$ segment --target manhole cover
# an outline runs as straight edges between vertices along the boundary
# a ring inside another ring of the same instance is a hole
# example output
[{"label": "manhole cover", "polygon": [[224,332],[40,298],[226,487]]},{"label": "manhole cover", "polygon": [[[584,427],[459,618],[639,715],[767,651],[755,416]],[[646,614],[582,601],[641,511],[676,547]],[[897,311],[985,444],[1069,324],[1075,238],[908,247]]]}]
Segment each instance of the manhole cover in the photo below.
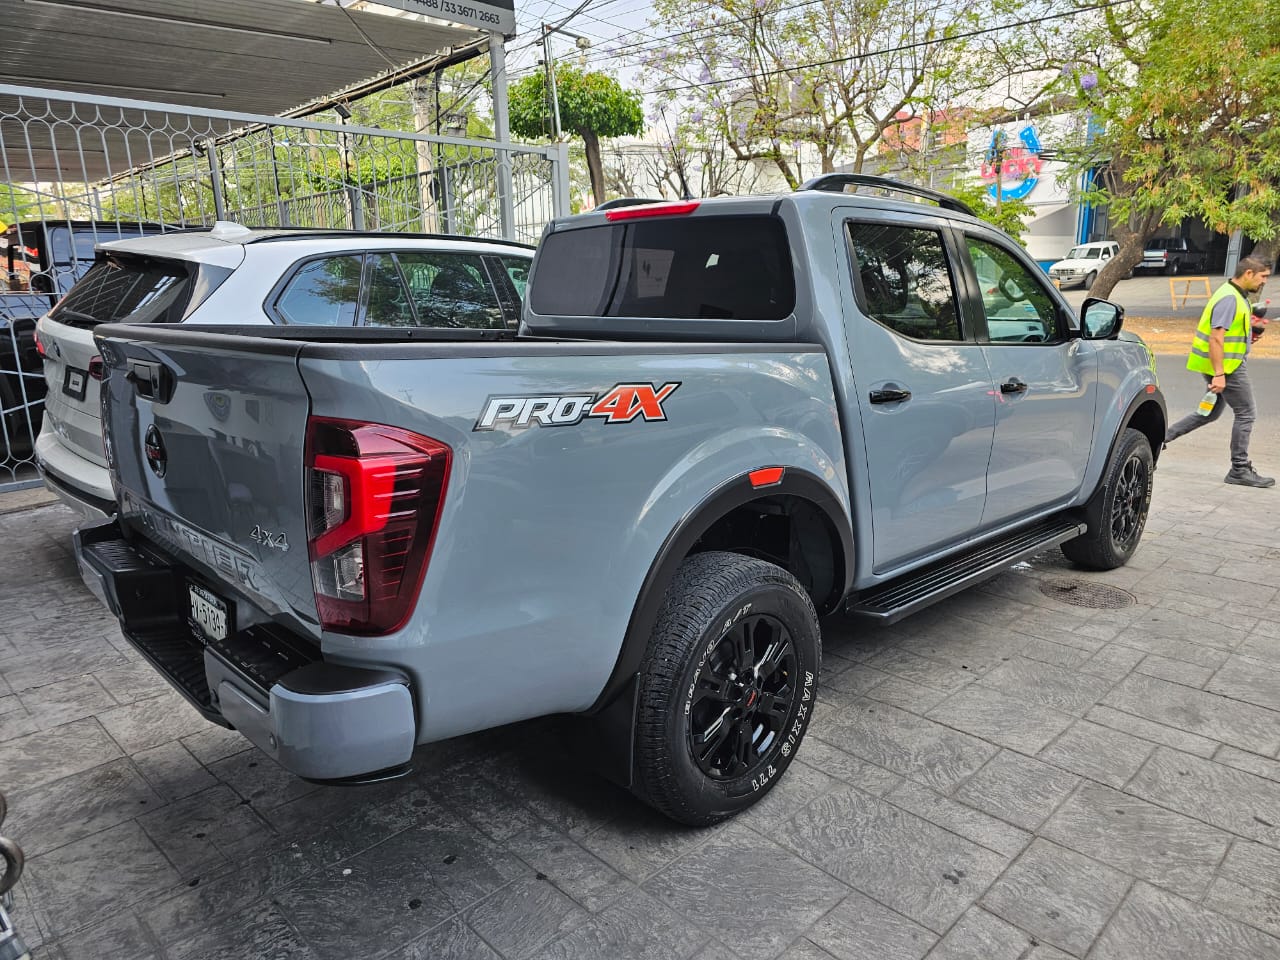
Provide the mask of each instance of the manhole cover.
[{"label": "manhole cover", "polygon": [[1119,588],[1086,580],[1072,579],[1056,579],[1041,582],[1040,589],[1043,594],[1071,605],[1097,609],[1115,609],[1127,607],[1136,604],[1136,599],[1131,593]]}]

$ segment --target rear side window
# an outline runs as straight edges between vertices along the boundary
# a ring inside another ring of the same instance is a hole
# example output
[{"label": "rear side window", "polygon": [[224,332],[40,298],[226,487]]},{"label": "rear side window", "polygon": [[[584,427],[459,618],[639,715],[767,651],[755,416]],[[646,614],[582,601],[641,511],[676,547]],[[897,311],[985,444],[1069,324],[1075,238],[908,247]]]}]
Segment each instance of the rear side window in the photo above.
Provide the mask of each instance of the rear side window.
[{"label": "rear side window", "polygon": [[357,255],[333,257],[309,262],[299,269],[277,301],[276,308],[287,323],[323,326],[349,326],[354,324],[358,309],[363,257]]},{"label": "rear side window", "polygon": [[[940,233],[935,230],[888,224],[850,223],[848,229],[855,262],[857,296],[864,314],[904,336],[917,340],[958,341],[963,339],[952,278]],[[978,270],[981,282],[988,283],[980,266]]]},{"label": "rear side window", "polygon": [[175,322],[181,319],[192,290],[191,275],[183,264],[158,258],[111,255],[97,262],[53,309],[50,316],[58,322],[87,329],[105,322]]},{"label": "rear side window", "polygon": [[481,257],[474,255],[435,253],[398,253],[397,257],[421,326],[459,328],[507,328],[507,323]]},{"label": "rear side window", "polygon": [[499,258],[519,296],[523,300],[526,294],[531,264],[531,259],[522,257],[508,257],[504,256]]},{"label": "rear side window", "polygon": [[795,308],[795,284],[788,241],[779,217],[740,215],[643,219],[552,233],[543,240],[537,267],[537,282],[530,287],[531,307],[538,315],[580,317],[705,318],[769,321],[785,319]]}]

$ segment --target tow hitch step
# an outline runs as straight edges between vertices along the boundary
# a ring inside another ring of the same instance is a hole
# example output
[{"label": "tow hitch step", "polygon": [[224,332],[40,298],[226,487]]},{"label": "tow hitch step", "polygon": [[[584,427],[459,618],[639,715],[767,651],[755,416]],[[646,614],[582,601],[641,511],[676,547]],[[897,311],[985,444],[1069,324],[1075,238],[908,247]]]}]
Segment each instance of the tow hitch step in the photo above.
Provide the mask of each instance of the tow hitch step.
[{"label": "tow hitch step", "polygon": [[1020,561],[1085,533],[1088,525],[1074,518],[1057,517],[1045,520],[997,539],[983,542],[960,554],[910,572],[900,577],[850,596],[846,602],[846,612],[851,615],[868,618],[884,624],[892,623],[1003,571]]}]

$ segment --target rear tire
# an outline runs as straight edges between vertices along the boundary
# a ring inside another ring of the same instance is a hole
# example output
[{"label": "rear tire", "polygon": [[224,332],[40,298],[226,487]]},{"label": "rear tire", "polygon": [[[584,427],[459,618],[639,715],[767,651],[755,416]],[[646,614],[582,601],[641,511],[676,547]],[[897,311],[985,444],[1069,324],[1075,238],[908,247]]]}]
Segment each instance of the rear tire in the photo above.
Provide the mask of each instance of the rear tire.
[{"label": "rear tire", "polygon": [[1167,264],[1164,269],[1164,273],[1169,276],[1175,276],[1178,272],[1178,262],[1175,260]]},{"label": "rear tire", "polygon": [[1061,544],[1062,553],[1076,565],[1092,570],[1110,570],[1124,565],[1136,551],[1145,525],[1151,500],[1154,460],[1148,438],[1137,429],[1127,428],[1119,439],[1100,486],[1085,508],[1085,518],[1089,528],[1085,535]]},{"label": "rear tire", "polygon": [[666,596],[640,669],[636,732],[636,795],[669,817],[687,825],[708,826],[751,806],[770,791],[795,756],[813,714],[821,654],[818,620],[810,598],[793,575],[771,563],[734,553],[708,552],[688,557],[678,570]]}]

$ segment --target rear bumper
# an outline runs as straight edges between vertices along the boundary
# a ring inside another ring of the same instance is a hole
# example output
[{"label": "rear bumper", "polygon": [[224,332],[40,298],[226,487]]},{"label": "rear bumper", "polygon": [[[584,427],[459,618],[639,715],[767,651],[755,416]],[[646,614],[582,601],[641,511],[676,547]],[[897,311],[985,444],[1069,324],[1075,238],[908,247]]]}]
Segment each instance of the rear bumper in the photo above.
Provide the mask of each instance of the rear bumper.
[{"label": "rear bumper", "polygon": [[116,511],[114,492],[106,469],[79,456],[65,447],[46,421],[36,441],[36,460],[47,487],[65,503],[81,514],[88,523],[99,523],[112,517]]},{"label": "rear bumper", "polygon": [[79,529],[74,535],[77,560],[86,583],[119,619],[124,637],[208,720],[235,729],[293,773],[314,780],[361,779],[406,765],[416,740],[413,700],[407,678],[396,671],[353,667],[324,661],[313,644],[269,627],[251,627],[215,644],[198,641],[186,621],[185,570],[142,546],[135,547],[124,538],[117,523]]}]

